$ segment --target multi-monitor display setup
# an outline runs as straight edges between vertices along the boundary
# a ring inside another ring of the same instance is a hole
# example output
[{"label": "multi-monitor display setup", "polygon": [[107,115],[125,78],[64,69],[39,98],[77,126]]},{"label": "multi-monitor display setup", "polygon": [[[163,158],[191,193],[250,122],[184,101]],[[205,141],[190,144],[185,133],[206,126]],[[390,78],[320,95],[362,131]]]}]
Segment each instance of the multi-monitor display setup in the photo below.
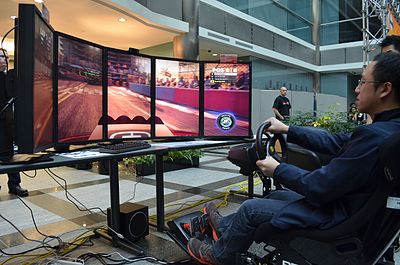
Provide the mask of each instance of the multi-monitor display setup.
[{"label": "multi-monitor display setup", "polygon": [[224,139],[252,137],[251,126],[251,63],[226,63],[193,61],[141,55],[106,47],[55,31],[41,16],[35,6],[22,4],[19,8],[19,22],[16,41],[17,53],[16,68],[17,74],[16,127],[16,140],[20,153],[30,153],[40,151],[53,146],[62,146],[95,142],[143,139],[169,139],[218,138]]}]

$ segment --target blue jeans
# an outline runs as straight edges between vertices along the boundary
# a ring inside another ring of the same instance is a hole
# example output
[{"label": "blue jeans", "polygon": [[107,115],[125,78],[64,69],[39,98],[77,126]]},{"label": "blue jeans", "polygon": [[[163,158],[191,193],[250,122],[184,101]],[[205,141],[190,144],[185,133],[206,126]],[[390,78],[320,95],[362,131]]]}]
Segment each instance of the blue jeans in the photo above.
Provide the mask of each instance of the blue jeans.
[{"label": "blue jeans", "polygon": [[236,253],[244,253],[249,248],[253,241],[255,231],[260,224],[270,221],[272,218],[278,211],[291,202],[302,198],[302,196],[292,191],[280,190],[271,193],[270,195],[262,199],[258,198],[254,199],[250,199],[242,203],[237,212],[222,218],[218,224],[218,230],[223,234],[220,238],[213,246],[213,253],[215,258],[219,264],[235,264]]}]

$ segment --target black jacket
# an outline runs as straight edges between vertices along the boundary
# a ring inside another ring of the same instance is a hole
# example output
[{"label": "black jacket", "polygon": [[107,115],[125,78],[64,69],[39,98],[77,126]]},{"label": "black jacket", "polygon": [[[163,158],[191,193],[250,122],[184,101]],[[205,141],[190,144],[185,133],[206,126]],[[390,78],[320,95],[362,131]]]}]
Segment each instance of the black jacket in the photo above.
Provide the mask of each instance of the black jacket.
[{"label": "black jacket", "polygon": [[380,175],[378,163],[378,148],[385,138],[396,132],[400,131],[400,109],[394,109],[377,115],[372,124],[358,127],[353,134],[333,134],[317,128],[292,126],[289,127],[288,140],[311,150],[336,155],[328,165],[313,171],[308,171],[286,163],[281,163],[274,172],[274,178],[286,187],[304,196],[300,199],[291,203],[278,212],[271,221],[274,226],[282,229],[316,227],[323,229],[329,228],[343,221],[351,216],[366,202],[373,192]]}]

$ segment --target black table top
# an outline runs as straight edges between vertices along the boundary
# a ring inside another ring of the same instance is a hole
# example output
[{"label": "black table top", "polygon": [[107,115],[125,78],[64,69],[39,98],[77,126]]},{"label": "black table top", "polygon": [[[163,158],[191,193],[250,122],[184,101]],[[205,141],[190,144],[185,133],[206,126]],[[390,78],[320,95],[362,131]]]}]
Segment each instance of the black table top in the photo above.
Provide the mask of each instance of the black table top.
[{"label": "black table top", "polygon": [[240,139],[236,140],[199,140],[187,141],[165,142],[152,142],[150,148],[115,154],[99,153],[98,148],[88,149],[66,153],[56,153],[49,155],[53,160],[51,161],[39,162],[24,164],[0,165],[0,174],[39,169],[56,167],[84,163],[88,163],[96,161],[102,161],[114,159],[121,159],[127,157],[129,157],[152,154],[163,154],[169,151],[174,151],[222,146],[238,144],[255,141],[251,139]]},{"label": "black table top", "polygon": [[133,151],[131,151],[115,154],[99,153],[97,148],[71,152],[67,153],[55,153],[49,156],[54,160],[52,161],[39,162],[24,164],[0,165],[0,174],[39,169],[56,167],[82,163],[87,163],[97,161],[102,161],[114,159],[121,159],[126,157],[130,157],[144,155],[160,153],[161,154],[169,150],[166,147],[152,146],[150,148]]},{"label": "black table top", "polygon": [[205,148],[232,145],[245,143],[249,143],[254,141],[254,139],[240,139],[236,140],[198,140],[188,141],[166,142],[156,142],[152,143],[152,146],[159,147],[167,147],[169,152],[170,151],[175,151],[192,149]]}]

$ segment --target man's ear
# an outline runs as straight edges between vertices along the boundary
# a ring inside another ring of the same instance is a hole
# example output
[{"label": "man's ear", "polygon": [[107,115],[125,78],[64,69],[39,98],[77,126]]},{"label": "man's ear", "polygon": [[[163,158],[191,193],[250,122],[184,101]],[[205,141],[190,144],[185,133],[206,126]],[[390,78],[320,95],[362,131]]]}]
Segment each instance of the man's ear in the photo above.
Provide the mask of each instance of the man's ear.
[{"label": "man's ear", "polygon": [[383,85],[381,85],[379,89],[380,93],[380,98],[383,98],[389,96],[393,91],[392,83],[388,82],[384,82],[386,83],[383,83]]}]

